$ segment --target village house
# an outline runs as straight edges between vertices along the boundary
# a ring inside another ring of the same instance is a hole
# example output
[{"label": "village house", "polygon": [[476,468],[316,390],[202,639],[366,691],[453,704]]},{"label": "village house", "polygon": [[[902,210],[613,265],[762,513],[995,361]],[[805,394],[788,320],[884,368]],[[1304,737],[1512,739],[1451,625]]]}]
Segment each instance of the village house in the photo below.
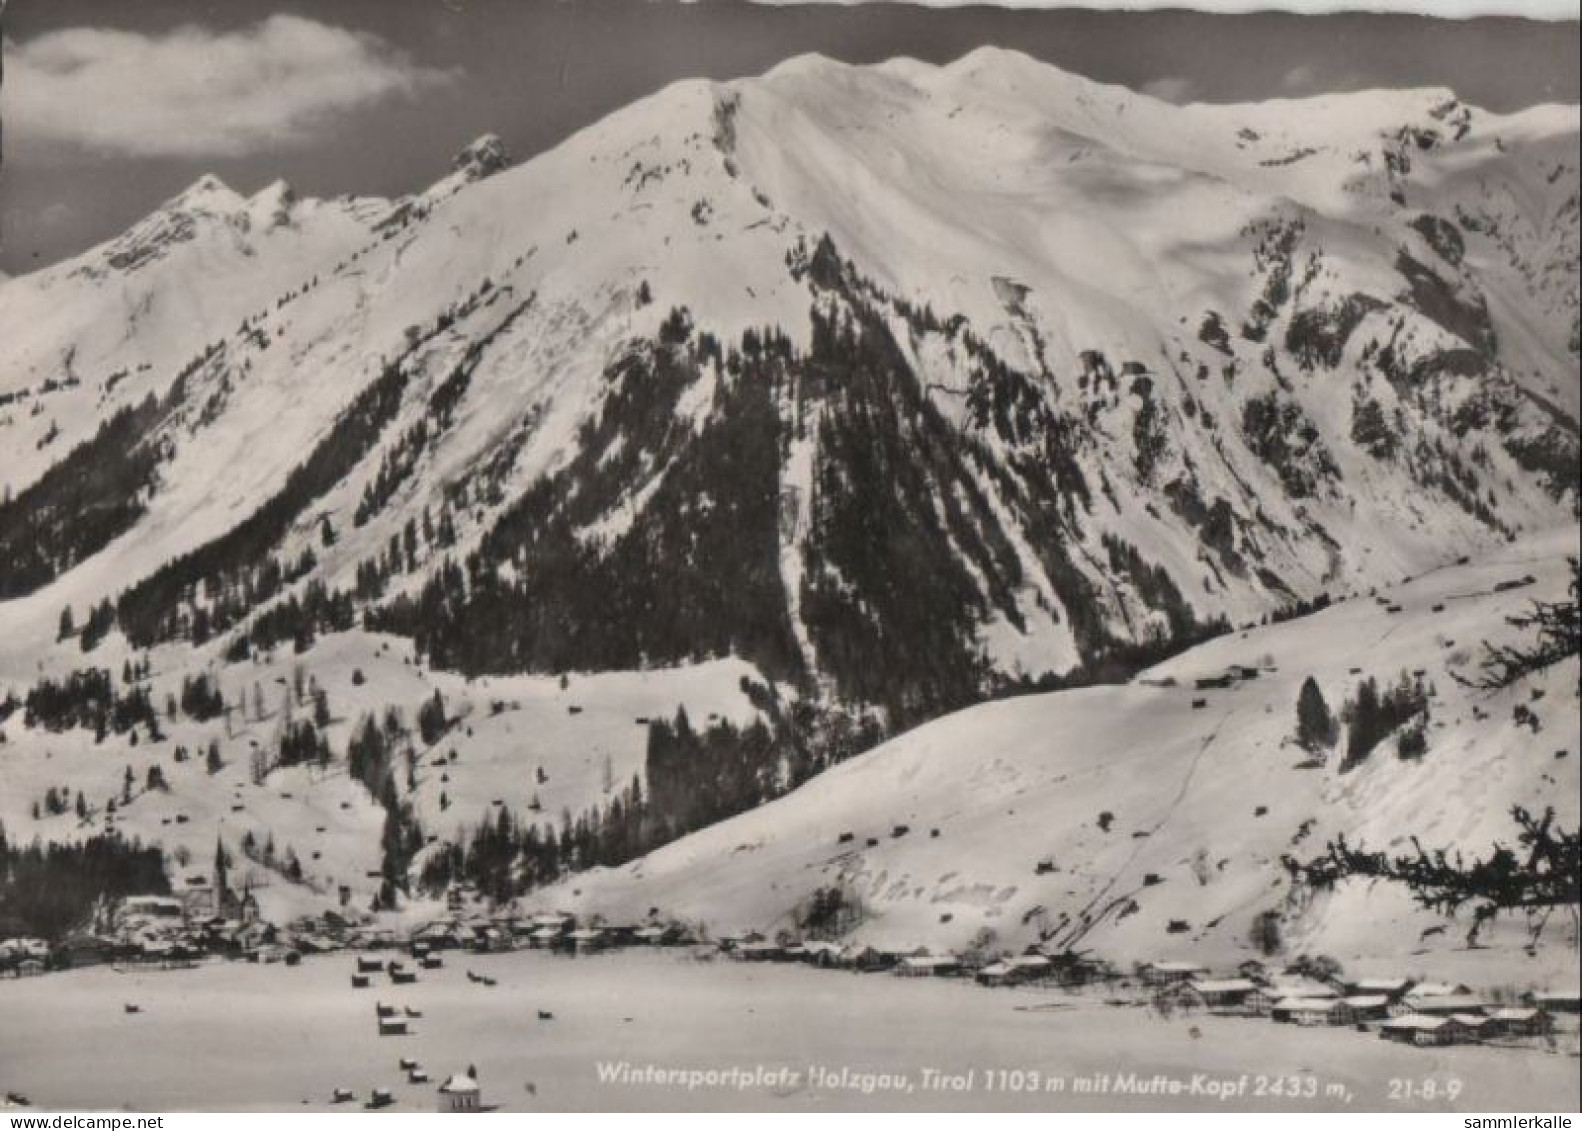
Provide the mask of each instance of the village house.
[{"label": "village house", "polygon": [[1115,971],[1106,961],[1064,950],[1051,953],[1047,949],[1044,953],[1050,962],[1052,979],[1062,987],[1080,986],[1113,977]]},{"label": "village house", "polygon": [[854,945],[843,949],[838,957],[838,965],[843,968],[861,972],[876,972],[891,969],[896,965],[897,957],[891,953],[868,945]]},{"label": "village house", "polygon": [[1401,977],[1371,977],[1365,978],[1349,979],[1343,984],[1347,994],[1353,996],[1362,996],[1383,995],[1392,1001],[1399,1000],[1413,987],[1412,979]]},{"label": "village house", "polygon": [[68,937],[62,945],[62,956],[65,965],[71,968],[80,968],[104,964],[113,961],[116,955],[115,941],[94,934],[80,933]]},{"label": "village house", "polygon": [[1537,991],[1528,996],[1530,1001],[1550,1014],[1577,1014],[1582,1011],[1582,991],[1575,989],[1566,990],[1549,990]]},{"label": "village house", "polygon": [[741,943],[734,949],[733,954],[740,960],[757,962],[777,960],[782,957],[783,949],[779,944],[765,940]]},{"label": "village house", "polygon": [[1139,964],[1137,973],[1144,985],[1154,987],[1162,986],[1175,982],[1186,982],[1207,976],[1209,972],[1207,968],[1192,962],[1178,961],[1163,961]]},{"label": "village house", "polygon": [[48,943],[41,939],[26,937],[0,940],[0,973],[9,969],[16,972],[23,962],[34,961],[43,964],[49,960],[51,953]]},{"label": "village house", "polygon": [[575,918],[567,913],[555,913],[543,913],[532,916],[529,922],[533,930],[546,929],[551,929],[557,933],[566,933],[575,927]]},{"label": "village house", "polygon": [[123,931],[134,931],[144,926],[180,925],[185,921],[186,911],[184,903],[179,898],[159,896],[131,896],[122,901],[119,911],[118,924]]},{"label": "village house", "polygon": [[1467,984],[1422,981],[1415,984],[1411,987],[1410,993],[1417,997],[1432,997],[1465,996],[1472,994],[1472,990]]},{"label": "village house", "polygon": [[978,970],[974,975],[974,979],[978,984],[989,987],[999,987],[1013,984],[1011,969],[1004,961],[997,961]]},{"label": "village house", "polygon": [[1194,979],[1188,982],[1174,983],[1161,989],[1158,998],[1177,1006],[1204,1009],[1216,1012],[1247,1012],[1250,1008],[1250,1001],[1260,987],[1248,978],[1231,979]]},{"label": "village house", "polygon": [[588,955],[603,949],[605,945],[605,934],[600,928],[586,927],[571,931],[563,937],[563,948],[576,955]]},{"label": "village house", "polygon": [[468,1072],[452,1074],[437,1090],[440,1098],[439,1111],[447,1113],[470,1113],[482,1110],[481,1087],[470,1069]]},{"label": "village house", "polygon": [[1023,954],[1005,960],[1005,964],[1012,972],[1014,979],[1020,983],[1042,982],[1052,975],[1052,965],[1047,957],[1036,954]]},{"label": "village house", "polygon": [[1420,1014],[1406,1014],[1393,1017],[1380,1025],[1380,1035],[1386,1039],[1421,1046],[1441,1046],[1467,1042],[1469,1035],[1464,1026],[1452,1017],[1437,1017]]},{"label": "village house", "polygon": [[1451,1015],[1451,1019],[1464,1027],[1468,1040],[1481,1040],[1488,1037],[1498,1035],[1498,1025],[1491,1016],[1481,1013],[1459,1013]]},{"label": "village house", "polygon": [[962,973],[962,963],[956,956],[921,954],[903,957],[893,971],[900,976],[915,977],[950,977]]},{"label": "village house", "polygon": [[838,965],[841,953],[840,945],[826,940],[814,940],[803,944],[802,960],[813,965],[826,968]]},{"label": "village house", "polygon": [[1492,1010],[1489,1014],[1492,1035],[1514,1037],[1529,1037],[1546,1035],[1553,1030],[1553,1019],[1544,1009],[1536,1007],[1505,1007]]},{"label": "village house", "polygon": [[1305,1026],[1332,1026],[1353,1024],[1355,1020],[1353,1011],[1338,997],[1305,999],[1288,999],[1275,1003],[1270,1012],[1271,1020]]},{"label": "village house", "polygon": [[1338,999],[1339,995],[1332,987],[1312,979],[1283,977],[1270,984],[1258,986],[1247,998],[1245,1004],[1249,1012],[1258,1015],[1270,1015],[1279,1002],[1291,1000],[1315,1000]]},{"label": "village house", "polygon": [[1467,992],[1426,995],[1421,995],[1414,989],[1391,1008],[1397,1015],[1424,1014],[1434,1016],[1451,1016],[1457,1014],[1481,1014],[1486,1003]]},{"label": "village house", "polygon": [[562,936],[561,930],[556,927],[545,926],[534,929],[528,936],[528,944],[531,949],[551,949]]},{"label": "village house", "polygon": [[1344,1005],[1351,1010],[1353,1018],[1356,1022],[1368,1022],[1381,1021],[1388,1018],[1391,1000],[1388,995],[1380,993],[1351,995],[1341,999]]}]

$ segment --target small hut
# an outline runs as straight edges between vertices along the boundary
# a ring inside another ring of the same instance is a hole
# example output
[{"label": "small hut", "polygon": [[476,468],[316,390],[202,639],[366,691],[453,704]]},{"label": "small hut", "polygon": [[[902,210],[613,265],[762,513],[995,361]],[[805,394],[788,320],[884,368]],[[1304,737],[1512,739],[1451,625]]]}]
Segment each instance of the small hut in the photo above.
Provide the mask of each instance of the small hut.
[{"label": "small hut", "polygon": [[446,1113],[466,1113],[481,1111],[481,1088],[472,1069],[466,1072],[459,1072],[452,1075],[439,1087],[439,1111]]}]

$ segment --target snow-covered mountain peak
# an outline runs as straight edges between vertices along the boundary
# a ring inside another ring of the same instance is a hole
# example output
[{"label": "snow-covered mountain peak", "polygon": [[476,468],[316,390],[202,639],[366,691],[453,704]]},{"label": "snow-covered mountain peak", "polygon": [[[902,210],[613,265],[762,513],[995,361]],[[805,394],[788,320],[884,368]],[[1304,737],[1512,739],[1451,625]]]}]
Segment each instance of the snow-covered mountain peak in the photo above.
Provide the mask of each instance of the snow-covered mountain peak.
[{"label": "snow-covered mountain peak", "polygon": [[[280,182],[246,200],[209,177],[116,239],[65,264],[0,286],[0,427],[14,519],[0,534],[13,600],[0,591],[0,679],[33,680],[40,663],[98,663],[94,648],[154,650],[169,673],[342,648],[349,668],[368,666],[369,640],[398,642],[409,679],[653,670],[730,658],[794,699],[902,727],[1037,679],[1106,673],[1331,594],[1358,593],[1571,521],[1577,484],[1576,108],[1489,117],[1432,92],[1381,92],[1250,106],[1177,106],[1061,72],[1013,51],[986,48],[943,68],[903,58],[866,68],[803,55],[758,78],[674,83],[511,168],[500,139],[485,134],[433,185],[396,200],[301,198]],[[98,643],[58,638],[62,607],[96,611]],[[422,798],[437,829],[475,818]]]}]

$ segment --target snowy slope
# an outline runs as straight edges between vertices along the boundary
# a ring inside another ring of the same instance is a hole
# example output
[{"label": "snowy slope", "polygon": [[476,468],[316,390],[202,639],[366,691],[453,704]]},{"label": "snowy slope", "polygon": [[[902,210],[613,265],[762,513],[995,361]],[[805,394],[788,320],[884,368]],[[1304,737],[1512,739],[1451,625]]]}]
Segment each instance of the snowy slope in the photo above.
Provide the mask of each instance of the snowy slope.
[{"label": "snowy slope", "polygon": [[[672,844],[623,869],[584,875],[543,895],[544,903],[629,920],[653,908],[716,931],[792,929],[815,889],[839,886],[864,909],[853,938],[891,947],[964,947],[992,931],[991,948],[1016,948],[1045,939],[1090,948],[1117,961],[1186,956],[1227,966],[1258,954],[1250,940],[1255,915],[1279,911],[1287,953],[1331,953],[1352,968],[1476,969],[1489,978],[1488,956],[1462,950],[1465,930],[1414,909],[1399,892],[1352,882],[1333,894],[1294,893],[1279,861],[1286,854],[1309,860],[1338,835],[1366,848],[1406,850],[1409,836],[1478,854],[1513,839],[1510,806],[1555,807],[1563,825],[1579,817],[1577,661],[1492,696],[1461,687],[1452,674],[1470,674],[1480,639],[1505,637],[1504,616],[1564,592],[1570,537],[1521,544],[1482,562],[1440,570],[1379,594],[1404,610],[1388,616],[1377,601],[1359,597],[1309,618],[1226,637],[1183,654],[1127,685],[1012,699],[947,716],[838,767],[786,798]],[[1387,683],[1420,667],[1435,688],[1428,753],[1418,762],[1401,761],[1388,741],[1359,767],[1313,766],[1294,742],[1296,690],[1311,674],[1336,710],[1365,674]],[[1575,923],[1555,918],[1543,961],[1524,957],[1525,930],[1509,924],[1493,945],[1502,971],[1527,977],[1574,968]],[[1195,678],[1220,674],[1233,664],[1258,666],[1263,674],[1229,690],[1195,691]],[[1529,703],[1543,726],[1536,737],[1512,721],[1512,708]],[[1500,593],[1494,586],[1531,573],[1537,585]]]}]

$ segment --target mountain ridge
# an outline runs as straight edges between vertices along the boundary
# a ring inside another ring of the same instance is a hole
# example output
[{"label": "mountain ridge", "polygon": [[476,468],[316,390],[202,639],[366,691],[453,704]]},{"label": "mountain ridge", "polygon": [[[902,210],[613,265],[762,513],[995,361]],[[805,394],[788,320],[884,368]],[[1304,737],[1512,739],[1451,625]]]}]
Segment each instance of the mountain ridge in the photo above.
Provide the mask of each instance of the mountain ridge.
[{"label": "mountain ridge", "polygon": [[[864,68],[799,57],[756,79],[677,83],[516,166],[486,134],[432,187],[394,200],[301,198],[279,182],[247,198],[205,178],[119,241],[0,287],[0,321],[17,359],[0,379],[0,439],[16,457],[0,513],[0,681],[21,698],[43,673],[153,659],[160,687],[202,670],[235,685],[334,653],[336,690],[375,715],[394,659],[485,713],[475,682],[731,671],[707,696],[711,713],[819,729],[843,758],[861,744],[1016,689],[1119,678],[1199,641],[1575,524],[1577,429],[1576,107],[1497,117],[1431,92],[1339,96],[1290,105],[1176,107],[989,50],[940,69],[905,60]],[[731,804],[773,796],[827,762],[824,746],[767,749]],[[390,794],[448,837],[462,820],[416,770]],[[589,782],[594,749],[568,738],[580,785],[558,801],[577,814],[614,796]],[[612,784],[643,773],[640,749],[606,739]],[[53,738],[26,732],[4,761],[32,758]],[[494,747],[478,755],[503,776],[511,761]],[[327,733],[349,743],[357,719],[340,718]],[[285,738],[258,732],[250,741],[278,754]],[[381,673],[355,693],[348,668]]]}]

